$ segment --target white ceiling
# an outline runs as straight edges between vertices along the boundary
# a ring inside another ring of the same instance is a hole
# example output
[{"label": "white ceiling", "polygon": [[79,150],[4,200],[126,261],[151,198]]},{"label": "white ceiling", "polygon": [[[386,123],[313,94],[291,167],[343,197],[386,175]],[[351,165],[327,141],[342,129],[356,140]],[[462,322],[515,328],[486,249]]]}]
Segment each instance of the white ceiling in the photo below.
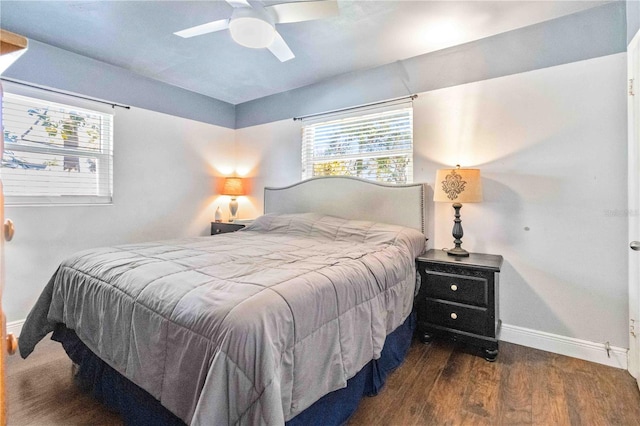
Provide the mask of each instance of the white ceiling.
[{"label": "white ceiling", "polygon": [[[297,57],[281,64],[267,49],[250,49],[234,44],[227,30],[187,39],[172,35],[175,31],[231,16],[232,7],[224,1],[13,1],[1,0],[0,5],[0,27],[39,41],[137,72],[142,75],[234,104],[244,102],[315,83],[337,75],[374,67],[530,25],[604,4],[609,1],[374,1],[339,0],[340,16],[322,20],[278,25],[278,29]],[[283,2],[249,0],[254,5],[269,5]]]}]

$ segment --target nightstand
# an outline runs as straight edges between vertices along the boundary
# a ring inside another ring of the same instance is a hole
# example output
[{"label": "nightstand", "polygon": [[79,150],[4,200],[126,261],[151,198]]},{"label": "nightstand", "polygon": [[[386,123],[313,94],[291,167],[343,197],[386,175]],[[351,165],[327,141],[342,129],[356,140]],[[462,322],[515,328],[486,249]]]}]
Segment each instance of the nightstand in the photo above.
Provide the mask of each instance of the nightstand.
[{"label": "nightstand", "polygon": [[236,223],[224,222],[211,222],[211,235],[223,234],[224,233],[234,232],[239,230],[245,227],[245,225]]},{"label": "nightstand", "polygon": [[498,354],[498,337],[500,328],[498,287],[499,275],[503,260],[502,256],[476,253],[472,253],[467,257],[451,256],[441,250],[430,250],[417,257],[416,265],[421,277],[421,286],[415,303],[418,314],[418,330],[421,341],[426,344],[436,335],[480,347],[487,361],[495,361]]}]

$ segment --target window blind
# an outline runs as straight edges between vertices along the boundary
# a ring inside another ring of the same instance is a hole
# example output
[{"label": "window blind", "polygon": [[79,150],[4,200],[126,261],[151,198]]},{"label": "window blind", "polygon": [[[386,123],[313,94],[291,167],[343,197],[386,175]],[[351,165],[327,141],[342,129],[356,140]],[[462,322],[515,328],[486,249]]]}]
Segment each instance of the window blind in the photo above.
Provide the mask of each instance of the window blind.
[{"label": "window blind", "polygon": [[5,93],[3,100],[4,149],[2,157],[1,173],[7,204],[88,203],[110,203],[112,199],[113,173],[113,151],[112,147],[113,115],[29,97]]},{"label": "window blind", "polygon": [[411,183],[413,178],[413,108],[405,102],[402,107],[397,106],[393,109],[379,108],[373,111],[361,112],[357,116],[352,113],[334,117],[328,121],[307,124],[303,126],[302,149],[302,179],[318,176],[339,175],[353,176],[375,181],[391,183]]}]

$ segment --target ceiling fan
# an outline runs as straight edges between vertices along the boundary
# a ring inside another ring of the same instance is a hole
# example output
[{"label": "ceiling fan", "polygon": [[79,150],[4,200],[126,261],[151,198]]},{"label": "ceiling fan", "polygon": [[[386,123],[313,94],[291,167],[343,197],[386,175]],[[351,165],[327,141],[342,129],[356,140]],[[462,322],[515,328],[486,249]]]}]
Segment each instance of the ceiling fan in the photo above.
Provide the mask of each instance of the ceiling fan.
[{"label": "ceiling fan", "polygon": [[231,18],[213,21],[173,33],[184,38],[188,38],[213,32],[229,29],[232,39],[237,43],[243,46],[253,48],[268,48],[282,63],[295,57],[288,45],[275,28],[275,24],[282,24],[320,19],[338,15],[339,11],[336,0],[322,0],[285,3],[268,6],[252,7],[247,0],[226,0],[234,9]]}]

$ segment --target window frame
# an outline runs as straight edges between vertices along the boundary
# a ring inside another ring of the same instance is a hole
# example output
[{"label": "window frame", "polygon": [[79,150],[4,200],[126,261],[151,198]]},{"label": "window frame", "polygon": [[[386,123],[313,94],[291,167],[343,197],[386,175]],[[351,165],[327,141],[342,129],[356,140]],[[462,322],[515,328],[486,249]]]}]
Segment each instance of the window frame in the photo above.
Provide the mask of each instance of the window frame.
[{"label": "window frame", "polygon": [[[13,145],[5,142],[3,156],[6,151],[28,154],[49,154],[59,156],[75,156],[83,158],[96,158],[100,168],[106,170],[106,182],[100,182],[100,176],[95,177],[97,184],[101,185],[100,194],[90,195],[63,194],[59,195],[14,195],[8,194],[4,196],[6,206],[44,206],[113,205],[114,179],[113,167],[114,159],[114,132],[115,111],[110,107],[69,95],[49,92],[44,89],[39,89],[3,81],[3,98],[10,98],[14,96],[31,98],[40,103],[33,107],[38,108],[50,103],[56,104],[64,107],[67,111],[76,109],[99,115],[104,119],[108,117],[106,124],[101,122],[101,127],[107,126],[106,131],[100,133],[100,150],[85,150],[50,146],[46,147]],[[4,168],[0,166],[0,177],[2,177]],[[2,120],[6,120],[4,112]],[[6,185],[3,178],[3,184],[6,189]],[[4,125],[2,135],[4,139]]]}]

